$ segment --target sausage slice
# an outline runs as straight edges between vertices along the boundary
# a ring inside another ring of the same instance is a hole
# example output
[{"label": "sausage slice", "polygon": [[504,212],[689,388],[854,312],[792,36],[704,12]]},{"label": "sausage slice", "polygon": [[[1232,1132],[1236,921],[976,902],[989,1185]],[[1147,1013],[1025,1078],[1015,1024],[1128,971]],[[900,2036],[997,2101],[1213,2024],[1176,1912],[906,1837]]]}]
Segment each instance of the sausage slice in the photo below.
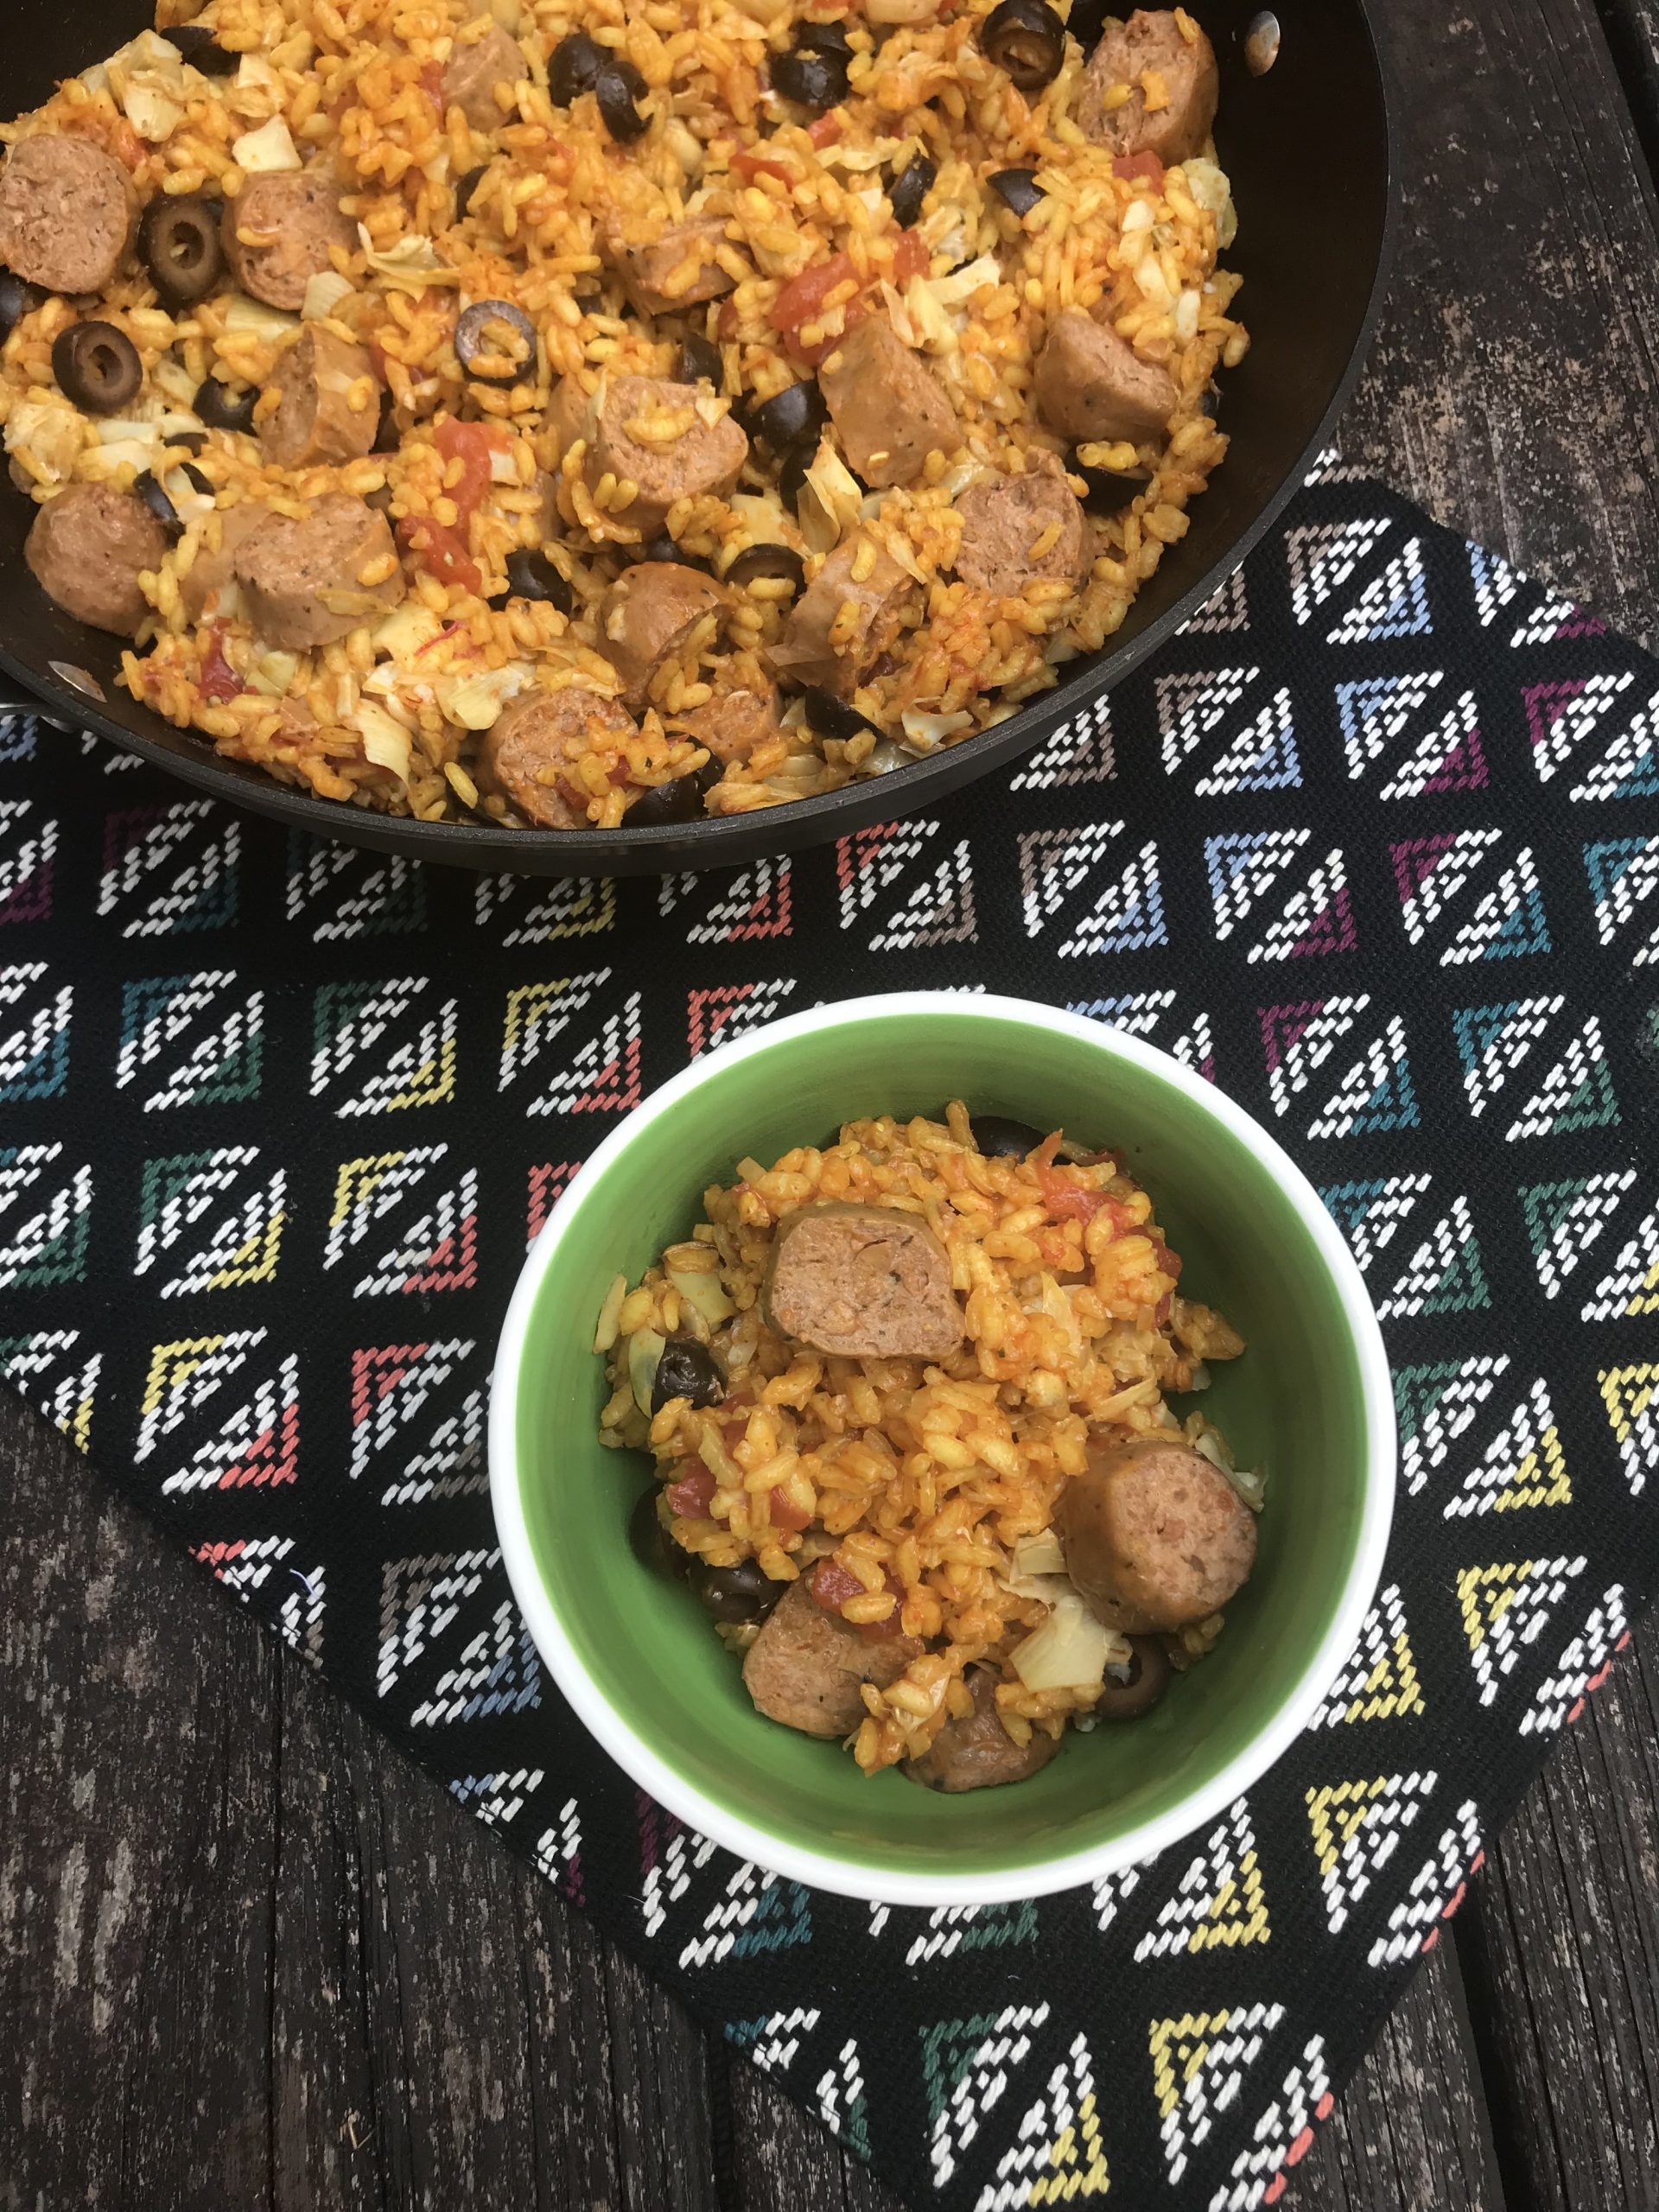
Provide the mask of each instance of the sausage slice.
[{"label": "sausage slice", "polygon": [[931,450],[954,451],[961,438],[955,410],[938,375],[899,338],[884,315],[861,321],[842,340],[819,371],[818,383],[851,467],[874,489],[909,484],[919,474]]},{"label": "sausage slice", "polygon": [[963,1313],[952,1288],[950,1258],[941,1243],[918,1217],[894,1208],[835,1203],[804,1206],[784,1217],[775,1230],[763,1287],[763,1311],[771,1326],[824,1354],[856,1358],[916,1357],[938,1361],[957,1350],[964,1336]]},{"label": "sausage slice", "polygon": [[[1020,595],[1031,579],[1076,579],[1083,563],[1084,511],[1066,482],[1065,469],[1052,454],[1035,452],[1028,454],[1025,474],[983,481],[965,491],[957,503],[963,530],[957,561],[957,575],[974,588],[1001,596]],[[1056,533],[1046,550],[1033,557],[1033,550],[1052,531]]]},{"label": "sausage slice", "polygon": [[[596,487],[606,474],[636,486],[635,496],[618,518],[650,533],[659,528],[675,501],[707,493],[722,497],[734,486],[748,449],[748,439],[728,411],[708,422],[696,403],[709,397],[696,385],[630,374],[607,381],[594,409],[590,449],[585,466],[589,486]],[[636,430],[671,423],[677,427],[672,438],[660,443],[635,435]]]},{"label": "sausage slice", "polygon": [[[272,646],[305,652],[336,640],[361,625],[376,620],[402,601],[407,589],[386,517],[353,495],[340,493],[321,499],[304,520],[275,512],[245,538],[237,552],[234,571],[245,591],[250,620],[258,635]],[[390,574],[370,584],[362,580],[383,569],[387,554],[393,557]]]},{"label": "sausage slice", "polygon": [[243,542],[273,511],[258,502],[245,501],[219,512],[217,518],[219,540],[216,549],[207,543],[208,525],[191,565],[180,579],[180,597],[189,621],[195,623],[213,613],[219,595],[233,583],[237,554]]},{"label": "sausage slice", "polygon": [[709,643],[722,631],[732,605],[730,594],[709,576],[680,563],[641,563],[626,569],[606,594],[599,610],[601,646],[624,682],[624,702],[637,711],[645,706],[654,678],[664,664],[685,650],[695,628],[713,618]]},{"label": "sausage slice", "polygon": [[380,387],[368,349],[342,340],[317,324],[309,323],[277,359],[272,382],[281,395],[280,405],[264,423],[260,435],[264,458],[275,467],[296,469],[320,463],[340,463],[365,455],[372,448],[380,422]]},{"label": "sausage slice", "polygon": [[528,692],[509,702],[490,730],[480,740],[476,774],[480,788],[499,794],[531,822],[543,828],[563,830],[588,827],[585,805],[571,795],[578,787],[560,788],[573,760],[598,740],[629,737],[636,729],[632,718],[616,702],[582,686],[569,686],[552,693]]},{"label": "sausage slice", "polygon": [[760,744],[781,734],[777,692],[768,685],[763,690],[742,687],[718,694],[702,706],[671,718],[670,726],[675,734],[690,737],[724,766],[747,760]]},{"label": "sausage slice", "polygon": [[1069,1576],[1102,1623],[1130,1636],[1170,1630],[1204,1618],[1227,1603],[1253,1570],[1257,1541],[1255,1517],[1216,1465],[1187,1445],[1143,1436],[1091,1452],[1087,1471],[1065,1484],[1055,1515]]},{"label": "sausage slice", "polygon": [[58,293],[76,294],[99,291],[112,279],[131,242],[137,211],[137,194],[127,170],[113,156],[87,139],[65,134],[41,133],[22,141],[11,149],[0,173],[0,259],[19,277]]},{"label": "sausage slice", "polygon": [[765,1622],[745,1658],[742,1678],[758,1710],[768,1718],[815,1737],[840,1738],[851,1734],[867,1716],[860,1687],[867,1681],[884,1688],[896,1680],[924,1648],[918,1639],[899,1637],[874,1641],[817,1604],[804,1580],[794,1583]]},{"label": "sausage slice", "polygon": [[76,620],[126,637],[133,636],[151,610],[139,586],[139,574],[158,570],[169,543],[158,521],[139,498],[111,484],[74,483],[38,510],[25,544],[27,565],[50,598]]},{"label": "sausage slice", "polygon": [[969,1719],[948,1720],[925,1754],[907,1763],[902,1770],[912,1779],[942,1793],[955,1794],[1022,1781],[1046,1766],[1059,1747],[1054,1739],[1035,1729],[1026,1745],[1016,1745],[1001,1723],[995,1704],[996,1677],[988,1670],[977,1667],[965,1678],[976,1707]]},{"label": "sausage slice", "polygon": [[499,130],[509,118],[496,103],[493,92],[498,85],[513,86],[529,77],[530,71],[522,48],[499,22],[493,22],[479,39],[456,38],[442,76],[442,100],[445,111],[458,105],[474,130],[486,135]]},{"label": "sausage slice", "polygon": [[1061,314],[1051,327],[1036,365],[1033,390],[1041,416],[1049,428],[1074,441],[1146,442],[1162,435],[1180,397],[1173,380],[1160,365],[1142,360],[1116,332],[1075,308]]},{"label": "sausage slice", "polygon": [[734,280],[715,257],[725,240],[726,218],[720,216],[693,217],[677,224],[653,226],[653,235],[644,241],[628,241],[620,218],[612,211],[600,226],[599,246],[602,257],[617,273],[635,310],[645,317],[672,312],[723,296],[733,289]]},{"label": "sausage slice", "polygon": [[[1201,152],[1210,138],[1218,102],[1219,78],[1211,40],[1195,25],[1193,39],[1185,37],[1173,11],[1138,10],[1124,22],[1109,22],[1084,73],[1077,119],[1087,136],[1120,156],[1145,151],[1170,167]],[[1129,86],[1130,98],[1109,111],[1103,102],[1110,86]],[[1147,72],[1160,105],[1148,105]]]},{"label": "sausage slice", "polygon": [[[919,586],[883,549],[876,548],[874,562],[860,582],[854,578],[869,540],[855,536],[832,551],[792,608],[778,642],[768,649],[772,664],[788,681],[814,686],[843,698],[850,696],[874,663],[893,645],[920,600]],[[855,610],[849,626],[841,626],[842,611],[849,601]]]},{"label": "sausage slice", "polygon": [[238,285],[255,298],[278,309],[296,313],[302,308],[309,278],[334,269],[332,250],[336,245],[349,253],[359,244],[355,226],[341,211],[335,184],[319,171],[266,174],[251,176],[226,209],[220,229],[226,253]]}]

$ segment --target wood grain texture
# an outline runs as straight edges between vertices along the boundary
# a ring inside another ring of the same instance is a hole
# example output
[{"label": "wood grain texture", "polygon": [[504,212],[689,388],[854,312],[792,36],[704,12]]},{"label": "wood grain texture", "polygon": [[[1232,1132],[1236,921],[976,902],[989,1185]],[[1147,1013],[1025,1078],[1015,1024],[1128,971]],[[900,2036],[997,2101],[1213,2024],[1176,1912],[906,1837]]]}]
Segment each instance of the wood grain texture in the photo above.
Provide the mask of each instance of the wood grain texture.
[{"label": "wood grain texture", "polygon": [[[10,1541],[0,1553],[0,2022],[22,2064],[0,2069],[0,2212],[83,2204],[128,2212],[892,2212],[894,2199],[744,2065],[734,2064],[546,1889],[93,1482],[60,1439],[0,1397],[0,1447]],[[1391,0],[1376,11],[1396,73],[1407,213],[1395,284],[1371,365],[1343,426],[1344,454],[1645,637],[1656,627],[1659,246],[1651,181],[1659,0],[1484,1],[1477,12]],[[1305,2212],[1650,2212],[1659,2095],[1659,1637],[1649,1631],[1533,1791],[1457,1925],[1398,2009],[1297,2176],[1287,2202]]]}]

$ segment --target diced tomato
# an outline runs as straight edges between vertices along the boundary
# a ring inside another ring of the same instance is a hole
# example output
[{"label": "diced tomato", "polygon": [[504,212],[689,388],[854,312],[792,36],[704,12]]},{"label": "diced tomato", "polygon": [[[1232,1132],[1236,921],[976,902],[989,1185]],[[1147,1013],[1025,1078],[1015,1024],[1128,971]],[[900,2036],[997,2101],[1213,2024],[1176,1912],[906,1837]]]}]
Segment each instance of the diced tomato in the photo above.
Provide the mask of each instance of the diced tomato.
[{"label": "diced tomato", "polygon": [[905,1593],[901,1586],[891,1574],[886,1578],[886,1586],[895,1600],[893,1609],[884,1619],[859,1624],[860,1636],[867,1642],[878,1643],[893,1640],[903,1634],[901,1611]]},{"label": "diced tomato", "polygon": [[240,695],[245,688],[241,679],[225,658],[222,648],[225,625],[216,623],[211,626],[209,650],[203,662],[198,685],[203,697],[217,704]]},{"label": "diced tomato", "polygon": [[770,1521],[773,1527],[788,1532],[798,1532],[810,1525],[812,1515],[803,1511],[780,1486],[773,1485],[770,1492]]},{"label": "diced tomato", "polygon": [[434,434],[436,448],[447,463],[461,460],[462,474],[455,486],[447,488],[448,495],[454,499],[464,522],[482,502],[493,485],[492,454],[503,448],[503,434],[482,423],[447,417],[437,424]]},{"label": "diced tomato", "polygon": [[556,779],[555,787],[567,805],[578,814],[584,813],[588,803],[588,793],[576,786],[569,779],[561,774]]},{"label": "diced tomato", "polygon": [[671,1513],[688,1518],[707,1518],[710,1503],[716,1486],[716,1479],[712,1471],[699,1463],[689,1475],[670,1485],[666,1493]]},{"label": "diced tomato", "polygon": [[397,534],[403,547],[438,580],[477,594],[481,588],[481,575],[461,535],[429,517],[409,516],[398,520]]},{"label": "diced tomato", "polygon": [[1148,179],[1155,188],[1161,188],[1165,174],[1165,166],[1157,156],[1147,150],[1117,156],[1113,162],[1113,173],[1117,179],[1132,181],[1142,178]]},{"label": "diced tomato", "polygon": [[894,251],[894,283],[902,286],[913,276],[925,276],[930,270],[931,255],[925,240],[915,230],[906,230],[901,233]]},{"label": "diced tomato", "polygon": [[844,253],[838,253],[804,270],[785,284],[772,306],[768,315],[773,327],[788,334],[817,315],[828,294],[856,275],[849,257]]},{"label": "diced tomato", "polygon": [[1160,1270],[1178,1281],[1183,1270],[1184,1262],[1180,1255],[1173,1252],[1160,1239],[1154,1242],[1154,1248]]},{"label": "diced tomato", "polygon": [[728,300],[721,308],[717,320],[718,333],[722,340],[729,340],[736,337],[740,325],[739,312],[734,301]]},{"label": "diced tomato", "polygon": [[819,117],[809,126],[807,134],[810,142],[816,148],[822,149],[837,142],[842,135],[842,124],[838,111],[833,111]]},{"label": "diced tomato", "polygon": [[814,1600],[825,1611],[836,1611],[849,1599],[862,1594],[864,1586],[859,1578],[830,1557],[818,1561],[812,1573],[809,1586]]},{"label": "diced tomato", "polygon": [[1173,1294],[1166,1294],[1159,1302],[1154,1311],[1154,1326],[1161,1328],[1168,1322],[1173,1306]]},{"label": "diced tomato", "polygon": [[1127,1224],[1127,1214],[1120,1201],[1105,1193],[1073,1184],[1039,1158],[1037,1172],[1049,1216],[1057,1222],[1073,1218],[1086,1226],[1102,1211],[1109,1211],[1113,1235],[1121,1235]]},{"label": "diced tomato", "polygon": [[753,182],[756,176],[762,174],[773,176],[787,185],[794,183],[794,175],[786,163],[774,157],[760,154],[752,149],[741,149],[733,155],[732,167],[748,181]]},{"label": "diced tomato", "polygon": [[420,80],[423,89],[442,113],[444,108],[443,92],[444,70],[442,65],[435,61],[428,61],[420,71]]}]

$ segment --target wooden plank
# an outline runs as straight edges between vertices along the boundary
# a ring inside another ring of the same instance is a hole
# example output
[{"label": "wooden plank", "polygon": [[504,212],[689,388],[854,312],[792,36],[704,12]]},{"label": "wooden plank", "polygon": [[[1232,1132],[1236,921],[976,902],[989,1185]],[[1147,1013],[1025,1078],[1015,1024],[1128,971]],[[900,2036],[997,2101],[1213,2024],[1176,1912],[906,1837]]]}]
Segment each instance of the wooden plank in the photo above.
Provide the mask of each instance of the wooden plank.
[{"label": "wooden plank", "polygon": [[1652,182],[1659,183],[1659,0],[1599,0],[1599,11]]}]

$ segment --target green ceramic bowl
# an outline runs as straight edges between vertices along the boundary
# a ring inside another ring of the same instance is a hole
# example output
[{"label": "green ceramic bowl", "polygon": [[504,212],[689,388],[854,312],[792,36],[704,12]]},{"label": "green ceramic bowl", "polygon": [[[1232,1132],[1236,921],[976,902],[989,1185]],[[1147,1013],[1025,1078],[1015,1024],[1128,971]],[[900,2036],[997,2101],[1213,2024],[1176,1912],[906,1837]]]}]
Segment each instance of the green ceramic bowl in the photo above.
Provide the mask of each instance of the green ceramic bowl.
[{"label": "green ceramic bowl", "polygon": [[[1066,1887],[1146,1859],[1224,1809],[1304,1727],[1356,1641],[1385,1556],[1396,1446],[1385,1351],[1359,1274],[1311,1185],[1268,1135],[1230,1100],[1164,1053],[1102,1025],[1032,1003],[987,996],[913,992],[847,1002],[786,1019],[706,1056],[664,1086],[602,1143],[560,1199],[528,1257],[499,1340],[489,1433],[493,1500],[505,1563],[530,1630],[557,1685],[595,1737],[637,1783],[683,1819],[745,1858],[807,1883],[852,1895],[922,1904],[988,1903]],[[701,1192],[747,1154],[767,1160],[860,1115],[938,1113],[950,1096],[1124,1153],[1185,1264],[1184,1288],[1228,1314],[1249,1341],[1245,1357],[1221,1367],[1205,1405],[1246,1464],[1269,1471],[1257,1567],[1216,1649],[1142,1721],[1068,1736],[1058,1758],[1024,1784],[963,1796],[939,1796],[890,1773],[867,1779],[842,1749],[764,1720],[696,1600],[635,1563],[625,1527],[648,1469],[596,1442],[605,1381],[590,1344],[604,1291],[619,1269],[633,1277],[698,1218]]]}]

